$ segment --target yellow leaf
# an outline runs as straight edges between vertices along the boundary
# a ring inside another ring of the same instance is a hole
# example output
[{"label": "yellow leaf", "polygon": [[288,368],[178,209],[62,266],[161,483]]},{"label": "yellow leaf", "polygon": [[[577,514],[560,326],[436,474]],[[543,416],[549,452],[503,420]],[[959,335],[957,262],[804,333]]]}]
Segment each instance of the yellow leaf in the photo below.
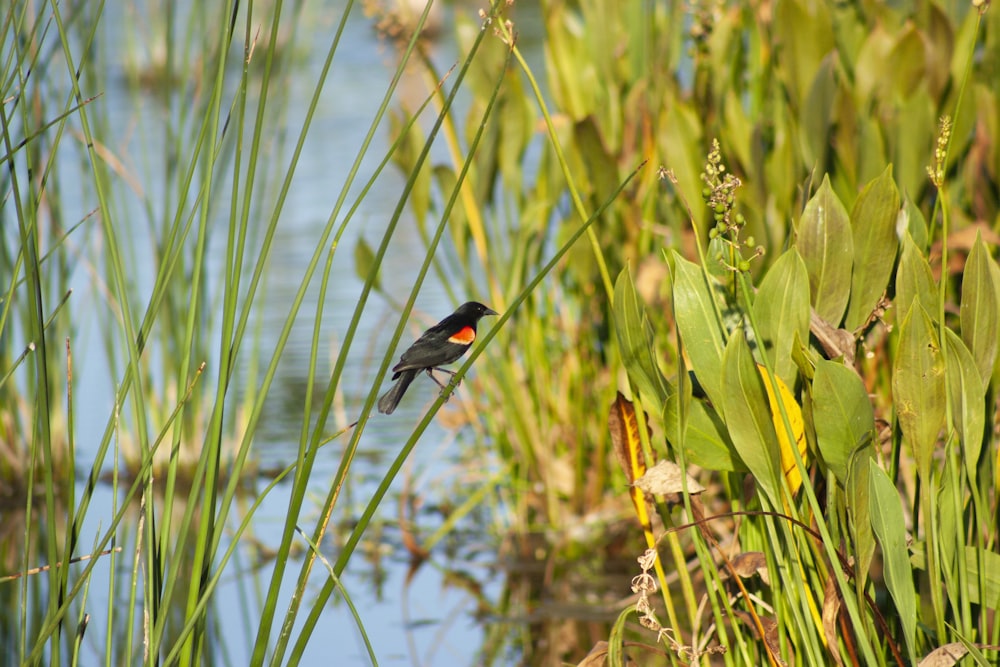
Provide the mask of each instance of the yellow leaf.
[{"label": "yellow leaf", "polygon": [[[769,381],[765,366],[758,364],[758,369],[763,379],[768,398],[774,426],[777,435],[780,448],[781,467],[791,493],[794,495],[801,485],[802,479],[796,463],[789,436],[784,424],[774,391]],[[775,376],[778,393],[785,408],[798,451],[804,463],[807,463],[807,444],[803,417],[801,408],[791,391],[779,376]]]}]

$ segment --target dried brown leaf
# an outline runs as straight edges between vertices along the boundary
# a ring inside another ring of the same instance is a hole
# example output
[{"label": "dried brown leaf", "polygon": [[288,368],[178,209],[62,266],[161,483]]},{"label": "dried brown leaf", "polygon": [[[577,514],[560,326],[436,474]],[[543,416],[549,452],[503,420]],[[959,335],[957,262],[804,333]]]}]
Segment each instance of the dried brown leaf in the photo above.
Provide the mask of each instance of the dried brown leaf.
[{"label": "dried brown leaf", "polygon": [[954,642],[942,646],[936,649],[923,658],[918,664],[918,667],[951,667],[955,664],[968,653],[968,649],[960,642]]},{"label": "dried brown leaf", "polygon": [[598,641],[584,659],[576,665],[579,667],[603,667],[606,663],[608,654],[609,646],[608,642],[604,641]]},{"label": "dried brown leaf", "polygon": [[829,647],[831,656],[838,667],[843,667],[843,662],[837,648],[839,637],[837,623],[841,606],[841,602],[835,578],[831,575],[827,580],[825,587],[822,615],[823,630]]},{"label": "dried brown leaf", "polygon": [[755,551],[740,553],[730,561],[730,564],[738,576],[745,579],[753,576],[758,573],[766,585],[770,585],[766,561],[766,558],[763,552]]},{"label": "dried brown leaf", "polygon": [[733,610],[734,615],[738,618],[750,628],[757,639],[762,639],[766,645],[769,652],[776,663],[784,667],[788,664],[781,658],[780,651],[780,644],[778,636],[778,625],[776,620],[770,617],[757,615],[764,633],[763,639],[760,635],[760,631],[752,615],[742,610]]},{"label": "dried brown leaf", "polygon": [[634,405],[619,391],[610,409],[608,422],[613,448],[630,484],[645,472],[647,464],[643,455]]},{"label": "dried brown leaf", "polygon": [[[671,461],[663,460],[648,470],[638,479],[633,484],[647,494],[658,495],[683,494],[682,481],[682,470],[677,464]],[[690,476],[686,475],[688,492],[692,495],[703,493],[706,489]]]}]

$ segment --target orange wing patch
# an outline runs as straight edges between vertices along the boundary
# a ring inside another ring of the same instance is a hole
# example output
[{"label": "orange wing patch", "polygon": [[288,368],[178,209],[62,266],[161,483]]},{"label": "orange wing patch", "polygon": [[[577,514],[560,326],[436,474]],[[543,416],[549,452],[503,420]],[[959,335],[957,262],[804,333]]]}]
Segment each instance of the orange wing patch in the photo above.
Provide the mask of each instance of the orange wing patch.
[{"label": "orange wing patch", "polygon": [[448,338],[448,342],[466,345],[472,344],[476,337],[476,331],[471,327],[468,326],[464,327]]}]

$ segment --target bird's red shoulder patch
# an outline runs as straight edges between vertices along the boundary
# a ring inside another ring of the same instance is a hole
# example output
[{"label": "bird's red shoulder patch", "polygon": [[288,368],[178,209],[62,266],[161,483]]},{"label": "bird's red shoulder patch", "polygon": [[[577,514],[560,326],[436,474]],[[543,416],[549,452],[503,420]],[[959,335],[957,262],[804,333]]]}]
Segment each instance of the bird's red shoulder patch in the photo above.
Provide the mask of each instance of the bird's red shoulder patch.
[{"label": "bird's red shoulder patch", "polygon": [[472,344],[476,337],[476,331],[472,327],[466,326],[460,329],[448,338],[448,342],[466,345]]}]

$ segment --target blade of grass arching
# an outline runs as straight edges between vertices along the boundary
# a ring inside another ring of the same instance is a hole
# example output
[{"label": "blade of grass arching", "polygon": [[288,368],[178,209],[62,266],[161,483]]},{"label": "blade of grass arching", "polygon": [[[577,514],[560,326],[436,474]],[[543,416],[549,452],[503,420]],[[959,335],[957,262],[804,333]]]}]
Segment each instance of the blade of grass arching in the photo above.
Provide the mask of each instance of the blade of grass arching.
[{"label": "blade of grass arching", "polygon": [[[489,331],[479,337],[480,343],[465,356],[466,361],[456,370],[451,386],[456,386],[487,345],[498,333],[517,308],[548,275],[576,242],[604,212],[638,173],[638,168],[627,177],[611,196],[567,240],[510,304]],[[431,405],[389,468],[345,544],[334,566],[334,571],[341,576],[352,554],[391,483],[421,436],[450,394],[444,391]],[[333,590],[333,586],[328,582],[319,593],[305,623],[288,664],[296,664]],[[366,402],[366,409],[370,410],[378,388],[374,387]],[[454,204],[454,192],[450,204]],[[388,360],[383,365],[388,367]]]},{"label": "blade of grass arching", "polygon": [[378,663],[373,647],[365,630],[360,615],[349,594],[327,558],[323,555],[318,547],[301,529],[297,528],[299,535],[307,544],[310,550],[321,562],[327,571],[333,584],[343,597],[356,624],[358,631],[367,651],[369,659],[374,666]]}]

